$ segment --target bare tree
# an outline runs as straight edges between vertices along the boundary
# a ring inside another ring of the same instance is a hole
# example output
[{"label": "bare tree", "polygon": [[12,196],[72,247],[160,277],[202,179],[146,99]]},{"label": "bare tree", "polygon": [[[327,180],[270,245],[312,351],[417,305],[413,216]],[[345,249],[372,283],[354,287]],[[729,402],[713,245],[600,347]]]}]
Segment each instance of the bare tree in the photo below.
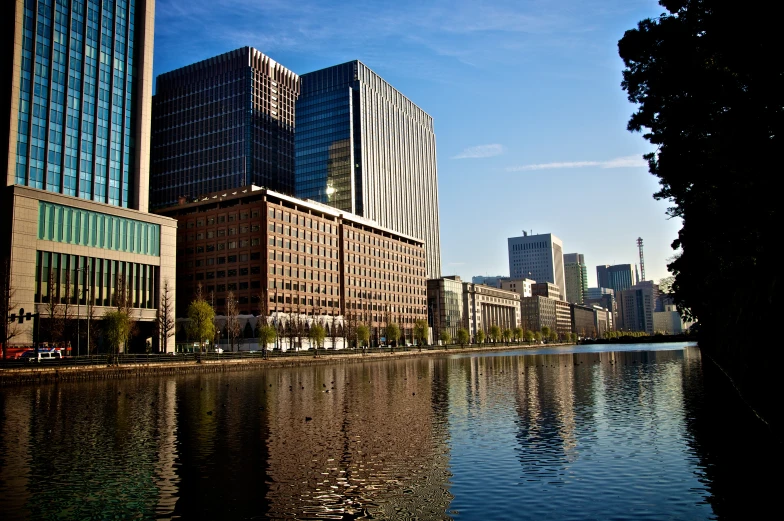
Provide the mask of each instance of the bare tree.
[{"label": "bare tree", "polygon": [[52,344],[59,342],[62,336],[62,331],[61,324],[59,320],[59,306],[57,294],[58,290],[55,276],[56,272],[51,268],[47,274],[46,289],[46,294],[44,300],[44,311],[43,316],[46,318],[45,333],[49,343]]},{"label": "bare tree", "polygon": [[0,320],[3,322],[0,324],[1,332],[0,341],[2,341],[2,351],[3,361],[7,357],[6,350],[10,340],[21,334],[21,328],[16,320],[10,322],[10,315],[18,304],[15,299],[16,290],[11,283],[11,276],[10,259],[6,258],[0,267]]},{"label": "bare tree", "polygon": [[338,322],[337,319],[338,314],[338,310],[334,305],[332,308],[332,319],[331,324],[329,330],[329,336],[331,340],[331,345],[333,350],[336,350],[337,339],[339,336]]},{"label": "bare tree", "polygon": [[169,338],[174,336],[175,325],[174,312],[171,292],[167,278],[164,282],[156,314],[155,328],[159,341],[159,351],[165,351]]},{"label": "bare tree", "polygon": [[229,291],[227,296],[226,305],[226,329],[231,348],[231,352],[234,352],[234,346],[238,339],[242,333],[242,329],[240,325],[238,303],[234,296],[233,291]]}]

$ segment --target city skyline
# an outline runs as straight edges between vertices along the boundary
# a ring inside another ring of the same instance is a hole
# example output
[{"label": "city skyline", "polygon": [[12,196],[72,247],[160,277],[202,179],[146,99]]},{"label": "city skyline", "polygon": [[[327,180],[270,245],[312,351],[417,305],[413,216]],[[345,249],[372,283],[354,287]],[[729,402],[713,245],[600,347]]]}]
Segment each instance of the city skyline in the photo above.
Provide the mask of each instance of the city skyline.
[{"label": "city skyline", "polygon": [[[157,5],[155,75],[246,45],[255,47],[299,75],[358,58],[433,117],[438,143],[438,160],[442,274],[456,274],[468,280],[475,275],[507,274],[506,238],[528,231],[556,233],[572,251],[584,252],[587,266],[637,262],[636,237],[646,239],[646,278],[656,280],[669,275],[665,265],[681,221],[666,218],[667,202],[651,198],[658,186],[640,157],[651,149],[641,136],[628,133],[625,126],[633,110],[620,87],[622,62],[617,55],[617,40],[641,18],[658,15],[661,8],[655,1],[579,3],[565,2],[557,6],[524,5],[503,2],[461,3],[370,5],[359,10],[316,2],[291,4],[237,0],[192,1],[158,0]],[[349,34],[338,29],[338,22],[357,28]],[[594,269],[588,269],[589,287],[596,284]]]}]

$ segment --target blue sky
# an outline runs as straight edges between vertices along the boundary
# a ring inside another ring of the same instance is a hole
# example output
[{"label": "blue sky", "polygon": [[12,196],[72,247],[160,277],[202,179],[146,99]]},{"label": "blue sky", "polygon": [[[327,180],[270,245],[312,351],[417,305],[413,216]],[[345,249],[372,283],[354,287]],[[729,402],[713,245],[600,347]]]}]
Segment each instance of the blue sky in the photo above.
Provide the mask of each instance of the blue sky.
[{"label": "blue sky", "polygon": [[443,274],[463,275],[509,274],[505,239],[523,232],[553,233],[563,240],[566,252],[585,253],[590,285],[595,285],[597,264],[637,263],[636,237],[644,238],[647,279],[667,277],[666,262],[681,222],[666,218],[667,203],[652,200],[658,184],[640,158],[652,148],[639,135],[626,132],[626,123],[633,110],[620,86],[623,65],[617,53],[617,40],[640,20],[664,11],[654,0],[466,1],[327,2],[306,0],[156,0],[155,75],[246,45],[255,47],[298,74],[355,59],[363,61],[434,118],[437,141]]}]

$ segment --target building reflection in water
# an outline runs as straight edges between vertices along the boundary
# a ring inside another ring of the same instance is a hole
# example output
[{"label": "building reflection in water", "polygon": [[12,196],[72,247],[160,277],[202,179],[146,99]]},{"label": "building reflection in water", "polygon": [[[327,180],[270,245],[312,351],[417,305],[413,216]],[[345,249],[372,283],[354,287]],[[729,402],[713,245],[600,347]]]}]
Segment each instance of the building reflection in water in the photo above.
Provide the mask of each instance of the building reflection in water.
[{"label": "building reflection in water", "polygon": [[[716,507],[721,501],[708,497],[702,482],[720,475],[706,451],[710,444],[699,421],[703,405],[699,352],[687,349],[670,351],[560,354],[479,354],[197,375],[8,388],[0,391],[0,508],[4,519],[61,517],[74,518],[335,518],[519,518],[524,511],[531,517],[613,517],[656,504],[656,498],[666,498],[663,511],[704,518],[707,501]],[[597,488],[613,496],[613,503],[595,501]],[[697,455],[712,466],[706,471],[694,463]],[[726,490],[732,482],[726,475],[720,485]],[[635,494],[625,494],[629,482],[634,482]]]}]

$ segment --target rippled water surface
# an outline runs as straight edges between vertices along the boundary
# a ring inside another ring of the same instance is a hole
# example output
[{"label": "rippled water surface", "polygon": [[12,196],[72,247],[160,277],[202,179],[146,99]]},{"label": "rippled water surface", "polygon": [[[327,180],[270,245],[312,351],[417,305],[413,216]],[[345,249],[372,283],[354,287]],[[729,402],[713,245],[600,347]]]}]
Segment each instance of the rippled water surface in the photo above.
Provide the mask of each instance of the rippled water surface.
[{"label": "rippled water surface", "polygon": [[[737,513],[739,485],[754,481],[756,453],[767,441],[745,428],[750,418],[728,401],[718,408],[708,406],[703,389],[703,361],[697,348],[668,344],[623,347],[623,351],[608,351],[606,346],[452,355],[313,367],[267,369],[235,373],[88,382],[0,389],[0,516],[4,519],[44,518],[323,519],[728,519]],[[732,431],[745,452],[739,459],[719,440]],[[750,512],[765,501],[766,490],[755,487],[759,495],[743,496]]]}]

